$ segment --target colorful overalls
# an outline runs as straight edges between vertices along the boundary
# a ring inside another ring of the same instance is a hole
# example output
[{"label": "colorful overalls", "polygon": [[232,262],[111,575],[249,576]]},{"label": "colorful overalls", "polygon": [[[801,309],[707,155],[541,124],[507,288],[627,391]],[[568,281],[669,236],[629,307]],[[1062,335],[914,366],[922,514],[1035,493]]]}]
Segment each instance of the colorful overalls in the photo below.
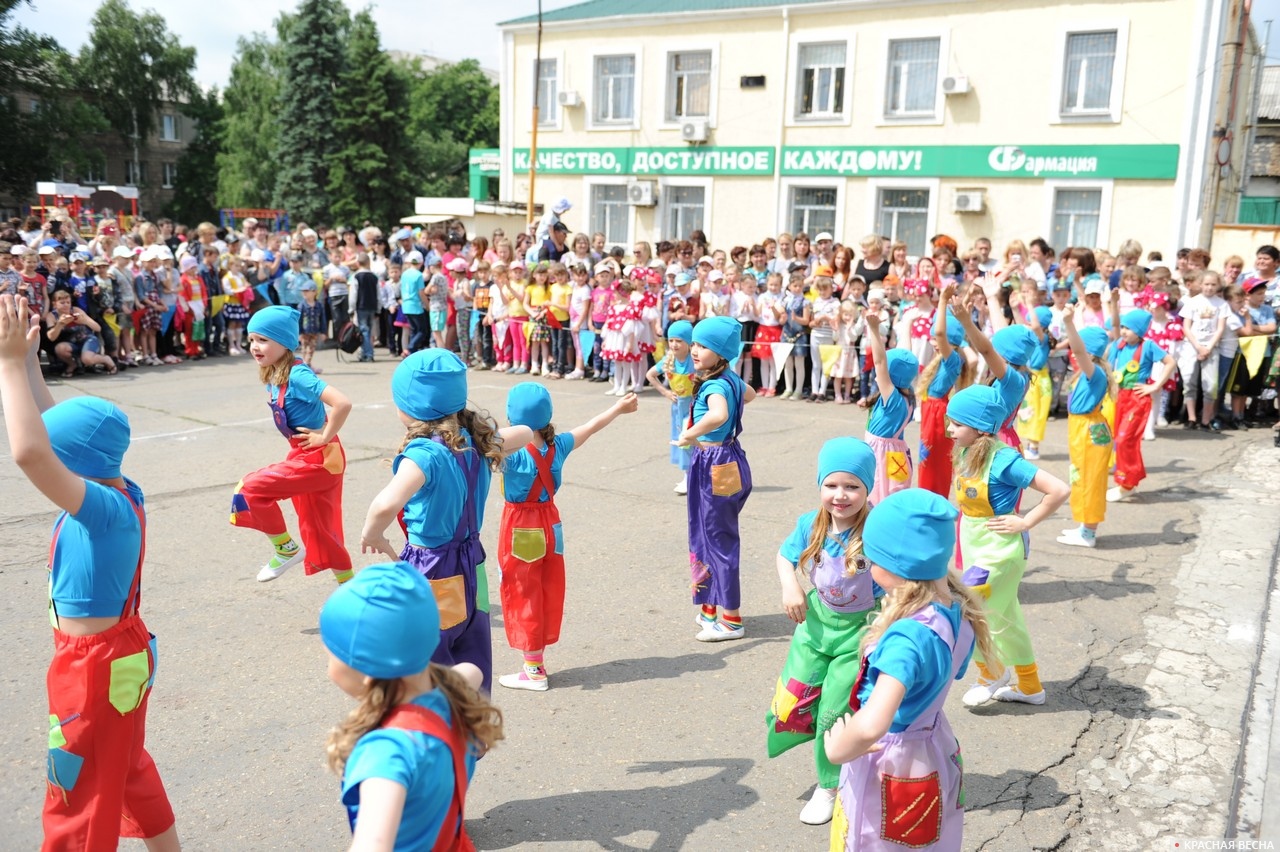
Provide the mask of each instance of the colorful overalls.
[{"label": "colorful overalls", "polygon": [[823,550],[819,560],[810,566],[809,575],[813,587],[808,593],[805,621],[796,626],[784,668],[777,683],[775,694],[766,719],[768,756],[775,757],[813,738],[819,787],[836,789],[841,769],[827,760],[823,735],[838,718],[853,710],[851,700],[867,620],[876,603],[869,562],[859,554],[856,558],[856,574],[847,574],[844,557],[835,557]]},{"label": "colorful overalls", "polygon": [[[1109,357],[1112,373],[1119,389],[1115,403],[1114,423],[1115,483],[1126,490],[1136,488],[1147,475],[1142,454],[1142,440],[1152,409],[1151,395],[1137,393],[1135,389],[1147,383],[1148,377],[1142,376],[1142,358],[1147,341],[1140,341],[1136,347],[1115,346]],[[1127,348],[1132,350],[1132,357],[1121,366],[1120,361]]]},{"label": "colorful overalls", "polygon": [[728,406],[733,418],[733,432],[719,446],[699,444],[694,451],[688,475],[687,507],[693,603],[733,610],[740,608],[740,558],[739,515],[752,489],[751,473],[746,456],[738,440],[741,433],[745,386],[735,374],[726,371],[724,377],[732,390]]},{"label": "colorful overalls", "polygon": [[[671,404],[671,441],[676,440],[689,420],[693,401],[693,374],[692,359],[688,359],[687,372],[676,372],[680,365],[672,358],[672,368],[664,370],[669,389],[679,398]],[[686,472],[691,467],[692,449],[679,447],[673,444],[670,450],[670,462]]]},{"label": "colorful overalls", "polygon": [[[280,385],[274,399],[268,398],[275,427],[289,441],[290,447],[286,459],[249,474],[237,485],[232,499],[231,524],[273,535],[286,531],[286,523],[277,502],[291,498],[298,518],[299,537],[305,550],[305,571],[309,576],[329,569],[335,572],[350,571],[353,565],[345,543],[341,510],[345,453],[338,436],[320,448],[305,446],[305,438],[289,424],[284,406],[288,381]],[[299,359],[293,366],[308,369]]]},{"label": "colorful overalls", "polygon": [[[55,602],[50,597],[49,614],[54,630],[54,653],[47,675],[49,725],[47,769],[48,787],[43,810],[44,852],[100,852],[117,849],[120,837],[148,838],[160,835],[175,825],[174,815],[154,761],[144,747],[147,706],[156,671],[156,644],[139,615],[142,565],[145,552],[145,514],[124,491],[140,523],[141,539],[138,561],[119,623],[98,634],[77,637],[60,631]],[[50,545],[49,566],[52,571],[59,533],[67,516],[61,516]]]},{"label": "colorful overalls", "polygon": [[[1069,471],[1070,505],[1073,519],[1080,524],[1098,524],[1105,521],[1107,480],[1113,444],[1111,429],[1104,414],[1109,395],[1104,391],[1100,402],[1090,411],[1077,413],[1073,404],[1075,395],[1074,389],[1069,404],[1068,430],[1070,463]],[[1105,380],[1105,375],[1101,373],[1102,367],[1095,365],[1095,376]],[[1077,377],[1076,385],[1086,380],[1082,371]]]},{"label": "colorful overalls", "polygon": [[[547,444],[545,455],[532,443],[524,447],[536,466],[536,475],[524,501],[507,500],[504,506],[499,532],[500,593],[505,631],[511,647],[520,651],[537,652],[558,641],[563,617],[565,591],[564,542],[559,513],[554,501],[556,487],[552,470],[556,455],[556,447],[554,442]],[[547,500],[540,499],[545,492]]]},{"label": "colorful overalls", "polygon": [[[959,852],[962,844],[964,813],[963,762],[958,742],[942,710],[952,683],[962,670],[974,639],[971,626],[962,619],[958,641],[950,621],[931,604],[910,617],[932,631],[951,651],[951,677],[941,684],[937,697],[904,731],[887,734],[878,741],[883,750],[865,754],[842,768],[836,813],[831,824],[831,852],[876,850],[923,849],[935,852]],[[860,705],[856,697],[869,668],[865,656],[853,692],[855,709]]]},{"label": "colorful overalls", "polygon": [[1030,377],[1027,389],[1021,405],[1018,409],[1015,432],[1018,436],[1033,444],[1038,444],[1043,441],[1051,405],[1053,399],[1052,382],[1048,367],[1049,348],[1047,338],[1037,346],[1028,362]]},{"label": "colorful overalls", "polygon": [[[910,487],[913,470],[913,462],[911,452],[904,438],[907,424],[912,421],[915,407],[909,404],[906,407],[907,412],[893,437],[883,437],[867,431],[864,439],[874,452],[876,459],[876,473],[874,487],[868,499],[873,506],[892,494]],[[883,404],[883,400],[877,400],[877,405]]]},{"label": "colorful overalls", "polygon": [[[959,377],[958,373],[949,383],[936,377],[927,389],[921,404],[920,449],[920,462],[917,472],[917,486],[944,497],[948,496],[952,482],[952,457],[954,442],[947,433],[946,420],[946,409],[952,391]],[[947,358],[959,360],[962,356],[954,353]],[[944,365],[939,364],[939,373]]]},{"label": "colorful overalls", "polygon": [[[492,650],[488,591],[484,549],[479,536],[476,511],[480,472],[484,459],[477,451],[452,451],[465,479],[465,497],[462,510],[450,541],[433,548],[406,543],[400,558],[411,564],[430,581],[440,612],[441,640],[431,661],[448,667],[461,662],[472,662],[482,671],[484,691],[490,690],[492,678]],[[429,439],[444,444],[439,436]]]}]

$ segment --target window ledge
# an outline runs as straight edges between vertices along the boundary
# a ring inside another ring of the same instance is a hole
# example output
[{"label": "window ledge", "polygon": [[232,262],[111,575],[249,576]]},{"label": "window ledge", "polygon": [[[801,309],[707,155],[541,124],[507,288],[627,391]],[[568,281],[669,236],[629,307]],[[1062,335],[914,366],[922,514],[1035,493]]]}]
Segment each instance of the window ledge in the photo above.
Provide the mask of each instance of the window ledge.
[{"label": "window ledge", "polygon": [[942,116],[938,114],[910,114],[906,115],[881,115],[875,125],[879,127],[912,125],[923,126],[935,126],[944,124]]},{"label": "window ledge", "polygon": [[1120,124],[1120,118],[1109,111],[1095,112],[1063,113],[1056,114],[1051,120],[1051,124]]}]

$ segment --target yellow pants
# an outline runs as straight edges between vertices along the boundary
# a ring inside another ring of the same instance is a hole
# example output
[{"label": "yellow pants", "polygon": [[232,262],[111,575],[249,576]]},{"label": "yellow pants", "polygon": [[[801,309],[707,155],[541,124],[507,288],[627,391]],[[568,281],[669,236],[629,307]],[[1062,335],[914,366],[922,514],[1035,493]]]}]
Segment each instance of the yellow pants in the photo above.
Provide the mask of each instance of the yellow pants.
[{"label": "yellow pants", "polygon": [[1047,367],[1032,372],[1024,399],[1017,415],[1016,430],[1021,440],[1038,444],[1044,439],[1052,396],[1052,383]]},{"label": "yellow pants", "polygon": [[1100,407],[1087,414],[1070,414],[1068,420],[1070,465],[1069,482],[1071,487],[1070,502],[1073,519],[1082,524],[1099,524],[1105,520],[1106,501],[1105,497],[1109,479],[1108,475],[1113,446],[1111,429],[1108,425]]}]

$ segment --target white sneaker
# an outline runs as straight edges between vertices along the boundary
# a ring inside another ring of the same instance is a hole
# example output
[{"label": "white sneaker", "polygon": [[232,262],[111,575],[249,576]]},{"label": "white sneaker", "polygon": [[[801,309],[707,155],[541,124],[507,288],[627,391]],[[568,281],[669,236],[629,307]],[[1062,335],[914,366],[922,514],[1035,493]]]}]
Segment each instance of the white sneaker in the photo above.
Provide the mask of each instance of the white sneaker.
[{"label": "white sneaker", "polygon": [[1132,502],[1136,497],[1136,493],[1137,489],[1125,489],[1119,486],[1114,486],[1106,491],[1106,503]]},{"label": "white sneaker", "polygon": [[1003,687],[995,692],[993,696],[996,701],[1024,703],[1034,705],[1043,705],[1046,700],[1046,694],[1043,689],[1035,694],[1024,694],[1015,684]]},{"label": "white sneaker", "polygon": [[272,559],[259,571],[256,578],[258,582],[266,582],[276,579],[282,575],[290,568],[302,562],[305,556],[305,549],[299,545],[297,552],[292,556],[286,559],[282,559],[277,555],[273,555]]},{"label": "white sneaker", "polygon": [[697,641],[706,642],[717,642],[741,639],[745,636],[745,626],[734,628],[727,627],[723,622],[718,621],[706,627],[694,637]]},{"label": "white sneaker", "polygon": [[499,684],[504,687],[515,689],[531,691],[548,691],[549,683],[547,678],[534,679],[529,677],[523,670],[515,674],[504,675],[499,678]]},{"label": "white sneaker", "polygon": [[584,378],[584,372],[581,370],[575,370],[563,377],[567,380],[580,380]]},{"label": "white sneaker", "polygon": [[1160,416],[1157,420],[1157,426],[1166,427],[1170,424],[1166,417]]},{"label": "white sneaker", "polygon": [[1092,538],[1085,538],[1077,527],[1076,529],[1066,530],[1055,540],[1060,544],[1090,548],[1096,548],[1096,536]]},{"label": "white sneaker", "polygon": [[1155,440],[1156,436],[1153,430],[1148,429],[1144,432],[1143,439],[1145,441],[1150,441]]},{"label": "white sneaker", "polygon": [[977,682],[964,693],[962,701],[965,706],[974,707],[982,705],[991,700],[999,689],[1006,687],[1010,679],[1010,669],[1006,667],[1000,677],[989,683]]},{"label": "white sneaker", "polygon": [[674,492],[679,495],[687,495],[687,479],[682,479],[674,486]]},{"label": "white sneaker", "polygon": [[1031,461],[1039,460],[1040,457],[1039,448],[1024,447],[1024,459]]},{"label": "white sneaker", "polygon": [[818,787],[800,813],[800,821],[807,825],[822,825],[830,822],[833,816],[837,790]]}]

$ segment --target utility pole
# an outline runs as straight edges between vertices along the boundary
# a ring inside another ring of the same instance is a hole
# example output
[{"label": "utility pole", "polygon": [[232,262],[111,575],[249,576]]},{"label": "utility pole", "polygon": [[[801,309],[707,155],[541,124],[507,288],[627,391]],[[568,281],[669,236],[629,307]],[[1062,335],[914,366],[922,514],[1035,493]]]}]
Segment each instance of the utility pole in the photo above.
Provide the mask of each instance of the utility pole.
[{"label": "utility pole", "polygon": [[1215,99],[1212,137],[1206,155],[1206,181],[1200,208],[1200,231],[1196,246],[1207,248],[1211,245],[1213,230],[1217,218],[1219,197],[1224,161],[1223,152],[1229,153],[1231,120],[1234,115],[1235,84],[1238,80],[1238,70],[1248,26],[1248,15],[1244,8],[1246,0],[1230,0],[1225,30],[1233,33],[1222,45],[1221,64],[1215,63],[1214,68],[1219,76]]}]

